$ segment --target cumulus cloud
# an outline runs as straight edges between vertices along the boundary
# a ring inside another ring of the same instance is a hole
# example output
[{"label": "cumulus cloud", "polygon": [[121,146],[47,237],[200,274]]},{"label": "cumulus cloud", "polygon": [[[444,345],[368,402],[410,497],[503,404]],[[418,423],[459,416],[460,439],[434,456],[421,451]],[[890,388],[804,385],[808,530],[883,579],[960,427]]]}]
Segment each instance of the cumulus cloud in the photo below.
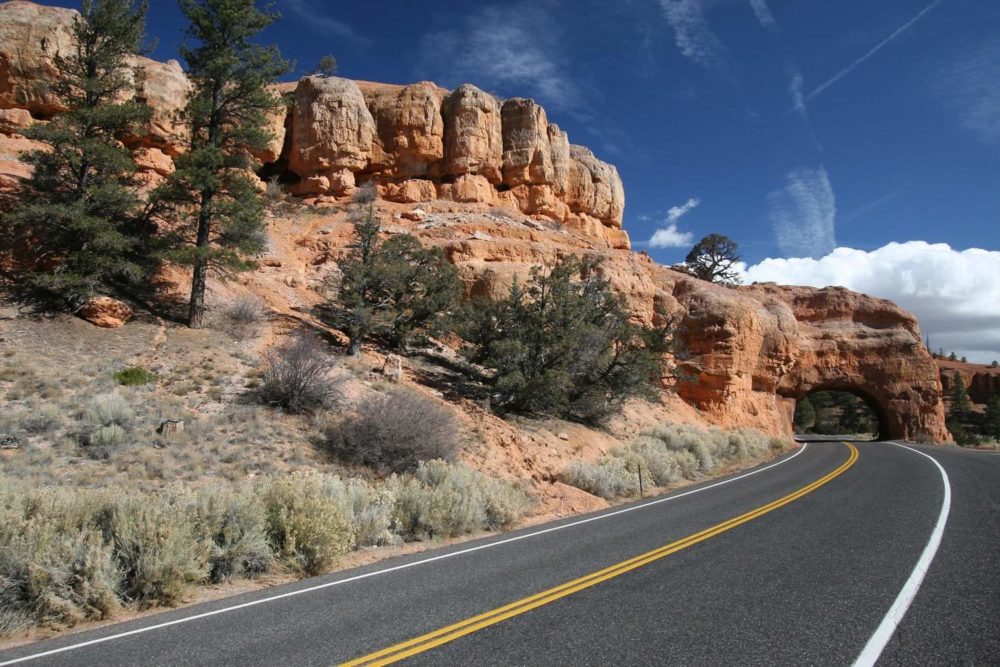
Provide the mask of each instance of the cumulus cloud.
[{"label": "cumulus cloud", "polygon": [[773,15],[765,0],[750,0],[750,3],[761,25],[766,28],[775,28],[777,25]]},{"label": "cumulus cloud", "polygon": [[675,223],[671,223],[665,228],[657,230],[650,239],[648,243],[650,247],[657,248],[682,248],[692,245],[694,235],[690,232],[681,232]]},{"label": "cumulus cloud", "polygon": [[908,30],[939,4],[943,0],[934,0],[920,11],[863,55],[849,64],[808,94],[806,99],[810,100],[820,94],[856,69],[882,49]]},{"label": "cumulus cloud", "polygon": [[665,16],[674,32],[675,41],[682,54],[697,63],[705,66],[712,67],[720,65],[726,50],[718,38],[711,30],[705,16],[701,0],[659,0]]},{"label": "cumulus cloud", "polygon": [[658,248],[678,248],[690,246],[693,240],[693,234],[689,232],[683,232],[678,229],[677,223],[681,218],[700,205],[700,198],[691,197],[684,204],[671,207],[665,217],[666,227],[656,230],[647,244],[651,247]]},{"label": "cumulus cloud", "polygon": [[977,136],[980,140],[990,143],[1000,143],[1000,40],[993,39],[960,56],[939,72],[936,88],[952,108],[958,113],[962,126]]},{"label": "cumulus cloud", "polygon": [[532,96],[552,107],[579,113],[582,107],[579,89],[564,65],[558,38],[559,30],[545,8],[538,4],[525,2],[512,7],[487,6],[472,12],[458,29],[432,33],[423,38],[421,69],[432,78],[450,85],[472,82],[486,89]]},{"label": "cumulus cloud", "polygon": [[892,243],[870,252],[848,248],[838,248],[822,258],[767,259],[746,269],[744,280],[815,286],[840,286],[894,301],[917,317],[924,335],[934,349],[942,348],[984,363],[1000,358],[1000,252],[978,249],[956,250],[945,244],[931,244],[921,240],[902,243]]},{"label": "cumulus cloud", "polygon": [[356,32],[353,27],[324,13],[320,7],[319,3],[313,3],[306,0],[285,0],[288,7],[294,15],[302,21],[315,32],[334,36],[359,42],[368,42],[369,40]]},{"label": "cumulus cloud", "polygon": [[835,249],[835,229],[836,209],[834,193],[825,167],[814,169],[805,168],[792,171],[787,175],[785,187],[768,194],[769,218],[780,249],[784,255],[803,257],[818,257]]}]

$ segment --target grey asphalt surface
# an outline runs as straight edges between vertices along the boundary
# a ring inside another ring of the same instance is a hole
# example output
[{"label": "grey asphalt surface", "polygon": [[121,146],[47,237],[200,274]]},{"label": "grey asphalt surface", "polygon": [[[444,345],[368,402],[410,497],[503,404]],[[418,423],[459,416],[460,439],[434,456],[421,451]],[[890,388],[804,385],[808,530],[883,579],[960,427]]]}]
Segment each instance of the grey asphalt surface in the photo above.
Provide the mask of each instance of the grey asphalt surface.
[{"label": "grey asphalt surface", "polygon": [[[854,660],[894,600],[924,548],[940,510],[943,492],[938,469],[922,456],[885,443],[860,443],[858,463],[831,482],[784,507],[646,566],[411,658],[409,663],[443,665],[557,665],[656,664],[843,665]],[[36,665],[329,665],[374,651],[479,614],[635,556],[769,503],[831,472],[848,458],[848,447],[836,442],[812,442],[796,458],[744,479],[618,515],[535,535],[539,531],[574,523],[581,517],[406,557],[0,652],[0,663],[70,645],[78,648],[22,663]],[[1000,664],[1000,455],[938,448],[922,448],[942,463],[951,477],[953,507],[941,547],[914,604],[879,664]],[[259,604],[82,647],[78,644],[263,599]],[[268,598],[325,584],[335,585],[279,599]]]}]

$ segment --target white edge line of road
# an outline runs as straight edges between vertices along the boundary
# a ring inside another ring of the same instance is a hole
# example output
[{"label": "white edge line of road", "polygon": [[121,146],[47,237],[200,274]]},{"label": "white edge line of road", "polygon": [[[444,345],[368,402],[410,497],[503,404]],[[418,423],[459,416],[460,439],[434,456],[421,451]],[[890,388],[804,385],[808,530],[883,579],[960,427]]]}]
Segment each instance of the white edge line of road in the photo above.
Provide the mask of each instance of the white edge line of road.
[{"label": "white edge line of road", "polygon": [[941,542],[950,511],[951,503],[951,490],[949,478],[944,468],[936,459],[925,453],[908,446],[896,443],[889,443],[918,454],[930,460],[938,469],[943,485],[943,498],[940,511],[935,526],[923,551],[912,572],[880,624],[854,663],[854,667],[869,667],[875,665],[887,645],[891,640],[917,594],[936,554]]},{"label": "white edge line of road", "polygon": [[656,499],[611,512],[469,548],[358,575],[243,603],[94,639],[1,662],[0,667],[21,663],[118,639],[266,603],[328,588],[437,561],[475,552],[604,519],[660,504],[731,483],[760,473],[790,461],[806,450],[808,443],[802,443],[801,448],[789,457],[750,472],[689,491]]}]

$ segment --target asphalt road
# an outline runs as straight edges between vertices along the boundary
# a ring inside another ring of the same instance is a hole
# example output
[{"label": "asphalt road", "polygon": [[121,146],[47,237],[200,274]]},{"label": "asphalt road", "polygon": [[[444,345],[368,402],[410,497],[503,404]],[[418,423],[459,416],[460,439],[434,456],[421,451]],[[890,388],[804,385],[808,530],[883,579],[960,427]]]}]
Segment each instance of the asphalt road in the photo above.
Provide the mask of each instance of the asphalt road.
[{"label": "asphalt road", "polygon": [[[0,653],[0,665],[333,665],[387,649],[380,659],[404,658],[412,665],[573,665],[656,664],[841,665],[854,663],[873,636],[888,630],[877,664],[1000,664],[1000,454],[915,446],[928,457],[889,443],[858,443],[855,453],[844,443],[813,442],[769,465],[650,500],[545,525],[29,645]],[[886,614],[905,590],[916,592],[899,625],[885,620]],[[936,460],[949,477],[950,510],[945,514],[946,483]],[[920,561],[928,565],[925,576],[913,571]],[[939,530],[939,548],[927,547]]]}]

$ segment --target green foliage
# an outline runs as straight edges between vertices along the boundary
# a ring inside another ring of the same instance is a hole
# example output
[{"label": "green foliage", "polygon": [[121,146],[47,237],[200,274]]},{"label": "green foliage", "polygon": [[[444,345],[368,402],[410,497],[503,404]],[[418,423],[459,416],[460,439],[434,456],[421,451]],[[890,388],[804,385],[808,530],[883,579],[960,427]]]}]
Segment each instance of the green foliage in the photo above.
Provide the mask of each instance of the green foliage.
[{"label": "green foliage", "polygon": [[338,66],[337,59],[332,55],[325,55],[318,60],[315,72],[316,74],[321,76],[328,77],[332,76],[337,72]]},{"label": "green foliage", "polygon": [[154,383],[157,379],[157,374],[142,367],[134,366],[129,366],[118,371],[114,374],[114,378],[118,384],[125,386],[133,386]]},{"label": "green foliage", "polygon": [[381,226],[374,198],[367,194],[355,205],[354,238],[347,257],[340,265],[341,275],[336,283],[331,308],[333,323],[349,336],[349,353],[357,355],[364,340],[374,336],[381,337],[394,347],[404,350],[417,333],[434,330],[444,316],[458,304],[461,294],[457,271],[446,259],[440,248],[424,248],[416,237],[408,234],[395,235],[385,240],[380,239]]},{"label": "green foliage", "polygon": [[970,397],[969,397],[963,376],[959,373],[953,374],[953,381],[950,393],[951,403],[948,416],[960,422],[967,423],[972,412],[972,406]]},{"label": "green foliage", "polygon": [[52,87],[70,109],[46,124],[34,126],[27,131],[31,138],[48,143],[51,149],[32,151],[22,158],[34,169],[18,208],[3,219],[3,224],[31,245],[31,253],[21,262],[29,268],[28,284],[58,298],[70,309],[78,308],[88,297],[138,284],[151,267],[143,245],[142,202],[131,187],[136,168],[129,151],[119,142],[120,136],[135,135],[150,113],[146,106],[131,100],[135,84],[126,58],[139,50],[144,31],[147,3],[133,0],[86,0],[72,26],[73,49],[54,58],[60,76]]},{"label": "green foliage", "polygon": [[339,558],[354,546],[354,532],[348,516],[341,504],[323,490],[321,481],[318,477],[312,476],[293,480],[274,480],[264,490],[263,497],[266,510],[266,524],[268,536],[276,552],[307,574],[315,575],[333,566]]},{"label": "green foliage", "polygon": [[599,264],[595,260],[570,257],[548,272],[536,267],[525,285],[515,281],[506,297],[493,301],[483,299],[471,301],[462,316],[459,331],[470,345],[470,360],[497,370],[492,380],[499,408],[552,415],[592,422],[601,421],[623,401],[631,396],[651,396],[667,371],[664,360],[672,339],[672,323],[664,317],[661,327],[643,327],[632,322],[622,300],[610,291],[607,281],[598,277]]},{"label": "green foliage", "polygon": [[990,398],[987,404],[983,424],[983,434],[988,436],[996,440],[1000,440],[1000,395],[994,394]]},{"label": "green foliage", "polygon": [[796,407],[794,415],[794,425],[797,432],[804,433],[815,426],[817,416],[815,408],[809,398],[805,397],[796,403]]},{"label": "green foliage", "polygon": [[696,277],[712,282],[728,285],[736,285],[739,280],[738,267],[740,260],[737,244],[727,237],[719,234],[710,234],[698,242],[687,255],[685,259],[686,268]]},{"label": "green foliage", "polygon": [[202,325],[207,277],[211,270],[224,276],[254,267],[253,256],[263,250],[263,202],[248,172],[254,165],[253,152],[264,148],[272,137],[267,128],[267,115],[284,104],[278,95],[266,87],[291,68],[275,46],[263,47],[250,41],[277,18],[277,14],[257,8],[255,0],[180,0],[181,10],[190,22],[186,33],[190,42],[179,48],[194,87],[182,115],[192,132],[190,150],[176,160],[177,169],[155,195],[155,215],[168,221],[166,260],[194,269],[189,310],[189,327],[198,328]]},{"label": "green foliage", "polygon": [[797,432],[830,435],[870,433],[877,436],[879,427],[877,416],[865,399],[848,391],[827,390],[813,393],[797,403],[794,421]]}]

